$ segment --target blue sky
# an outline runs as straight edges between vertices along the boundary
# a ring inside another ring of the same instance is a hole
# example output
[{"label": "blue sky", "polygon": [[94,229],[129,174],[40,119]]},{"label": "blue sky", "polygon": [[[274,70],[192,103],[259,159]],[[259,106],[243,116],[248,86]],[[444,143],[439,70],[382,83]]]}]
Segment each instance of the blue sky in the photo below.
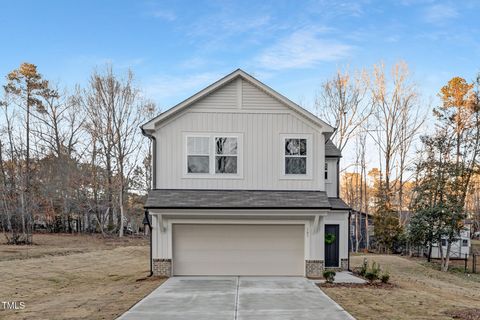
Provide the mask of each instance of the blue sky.
[{"label": "blue sky", "polygon": [[458,75],[471,81],[480,69],[480,1],[474,1],[353,1],[105,1],[17,1],[2,1],[0,13],[0,29],[2,33],[0,48],[0,75],[5,75],[24,61],[37,64],[41,73],[48,79],[69,87],[77,83],[84,84],[93,68],[111,62],[117,71],[125,71],[129,66],[135,72],[138,83],[144,88],[146,95],[155,101],[164,110],[187,97],[217,79],[239,67],[255,76],[283,94],[307,107],[312,105],[315,94],[321,82],[332,76],[337,68],[347,66],[351,69],[368,68],[380,61],[390,64],[401,59],[409,63],[415,82],[420,84],[425,101],[434,96],[440,87],[452,77]]}]

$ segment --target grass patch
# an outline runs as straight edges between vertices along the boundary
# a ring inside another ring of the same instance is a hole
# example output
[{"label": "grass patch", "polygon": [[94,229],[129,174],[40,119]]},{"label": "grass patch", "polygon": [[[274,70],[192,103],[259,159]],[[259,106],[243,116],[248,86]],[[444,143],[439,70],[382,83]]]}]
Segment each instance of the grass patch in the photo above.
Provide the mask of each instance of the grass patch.
[{"label": "grass patch", "polygon": [[[391,255],[367,255],[370,262],[374,260],[389,271],[391,276],[390,281],[394,286],[391,291],[369,286],[356,287],[352,286],[343,286],[322,287],[320,288],[336,301],[357,319],[379,320],[388,319],[452,319],[448,312],[465,310],[480,305],[480,282],[465,278],[466,274],[461,275],[453,272],[449,273],[440,272],[434,268],[422,264],[420,260],[412,259]],[[351,268],[360,267],[365,256],[352,256],[351,263]]]},{"label": "grass patch", "polygon": [[104,239],[94,236],[50,235],[34,235],[36,245],[19,247],[0,245],[0,301],[23,301],[27,307],[23,310],[7,311],[0,308],[0,319],[115,319],[160,285],[165,279],[149,277],[149,253],[148,242],[144,239]]}]

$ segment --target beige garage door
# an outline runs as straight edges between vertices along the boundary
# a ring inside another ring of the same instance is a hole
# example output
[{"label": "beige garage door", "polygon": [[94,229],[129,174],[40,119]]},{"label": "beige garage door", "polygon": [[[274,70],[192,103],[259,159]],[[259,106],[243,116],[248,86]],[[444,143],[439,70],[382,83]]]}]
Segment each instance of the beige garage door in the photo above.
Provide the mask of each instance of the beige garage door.
[{"label": "beige garage door", "polygon": [[173,227],[173,275],[279,275],[304,276],[304,225],[259,225],[177,224]]}]

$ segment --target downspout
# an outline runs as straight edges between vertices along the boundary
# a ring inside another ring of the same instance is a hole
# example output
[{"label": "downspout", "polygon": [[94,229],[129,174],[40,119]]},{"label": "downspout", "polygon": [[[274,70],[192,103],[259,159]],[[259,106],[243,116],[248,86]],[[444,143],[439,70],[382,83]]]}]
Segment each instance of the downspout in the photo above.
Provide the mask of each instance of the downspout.
[{"label": "downspout", "polygon": [[147,137],[152,141],[152,182],[151,189],[156,189],[156,175],[157,169],[156,171],[157,160],[156,162],[157,156],[157,142],[155,136],[146,132],[143,128],[141,128],[142,134]]},{"label": "downspout", "polygon": [[352,212],[353,211],[349,210],[348,221],[348,259],[347,270],[351,272],[350,264],[350,260],[351,244],[351,216]]},{"label": "downspout", "polygon": [[[142,134],[147,137],[152,141],[152,178],[151,189],[156,189],[156,170],[157,160],[156,162],[157,155],[156,153],[157,149],[157,145],[155,136],[147,133],[143,128],[141,128]],[[153,259],[152,236],[152,228],[151,223],[149,217],[149,212],[147,208],[145,211],[145,218],[147,219],[149,230],[149,235],[150,257],[150,276],[153,276]]]},{"label": "downspout", "polygon": [[148,209],[146,210],[145,211],[145,218],[147,221],[147,222],[149,229],[149,235],[150,251],[149,249],[150,257],[150,272],[149,277],[153,276],[153,262],[152,255],[153,257],[152,240],[152,227],[150,222],[149,213]]},{"label": "downspout", "polygon": [[337,176],[336,174],[337,182],[337,198],[340,198],[340,176],[339,172],[340,172],[339,168],[340,162],[340,158],[338,158],[337,161]]}]

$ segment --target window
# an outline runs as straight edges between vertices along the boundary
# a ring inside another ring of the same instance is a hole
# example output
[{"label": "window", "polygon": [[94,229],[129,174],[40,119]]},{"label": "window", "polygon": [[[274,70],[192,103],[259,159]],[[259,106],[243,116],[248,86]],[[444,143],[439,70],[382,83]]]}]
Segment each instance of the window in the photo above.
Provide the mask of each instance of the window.
[{"label": "window", "polygon": [[441,239],[441,243],[442,247],[443,247],[447,246],[447,242],[446,239]]},{"label": "window", "polygon": [[237,174],[237,151],[238,149],[237,138],[231,137],[215,137],[215,174]]},{"label": "window", "polygon": [[297,174],[307,175],[307,139],[301,138],[285,138],[285,174]]},{"label": "window", "polygon": [[241,156],[243,135],[240,133],[233,134],[227,133],[187,133],[184,136],[186,146],[184,148],[185,152],[184,157],[184,172],[185,178],[242,178],[242,160]]},{"label": "window", "polygon": [[328,163],[325,163],[325,167],[324,171],[325,169],[324,178],[326,180],[328,180]]},{"label": "window", "polygon": [[462,242],[462,246],[464,247],[468,247],[468,240],[467,239],[463,239]]},{"label": "window", "polygon": [[209,156],[209,137],[187,137],[187,173],[209,173]]}]

